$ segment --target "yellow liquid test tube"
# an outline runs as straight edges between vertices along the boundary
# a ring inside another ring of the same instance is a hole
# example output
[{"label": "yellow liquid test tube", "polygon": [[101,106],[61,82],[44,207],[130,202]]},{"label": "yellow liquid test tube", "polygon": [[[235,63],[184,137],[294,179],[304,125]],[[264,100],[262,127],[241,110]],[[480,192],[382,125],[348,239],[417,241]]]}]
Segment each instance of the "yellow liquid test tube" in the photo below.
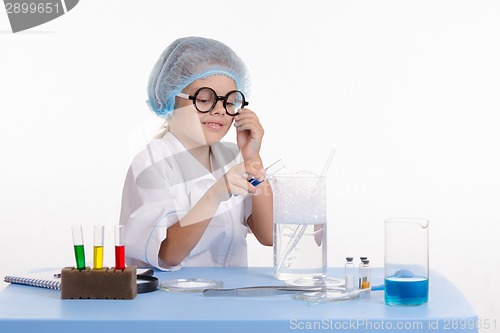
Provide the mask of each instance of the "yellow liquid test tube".
[{"label": "yellow liquid test tube", "polygon": [[93,268],[97,270],[103,268],[103,258],[104,250],[103,246],[104,240],[104,226],[100,225],[95,225],[94,228],[94,257],[93,255],[94,263]]}]

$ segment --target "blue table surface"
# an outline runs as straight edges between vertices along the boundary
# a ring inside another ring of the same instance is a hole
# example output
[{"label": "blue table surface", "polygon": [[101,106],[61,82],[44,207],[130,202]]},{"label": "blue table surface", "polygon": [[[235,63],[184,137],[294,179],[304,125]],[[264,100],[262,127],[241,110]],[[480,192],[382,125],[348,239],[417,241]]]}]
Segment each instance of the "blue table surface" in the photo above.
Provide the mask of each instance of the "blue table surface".
[{"label": "blue table surface", "polygon": [[[354,300],[316,304],[295,300],[290,295],[251,297],[207,297],[199,293],[176,293],[159,290],[155,292],[137,295],[134,300],[60,300],[60,291],[12,284],[0,292],[0,332],[89,332],[129,332],[141,330],[149,332],[276,332],[335,331],[342,332],[351,330],[357,332],[380,331],[429,332],[447,331],[452,332],[477,332],[475,324],[477,317],[473,309],[458,289],[439,272],[431,270],[429,300],[428,304],[410,307],[385,305],[383,291],[373,291]],[[284,283],[275,279],[271,267],[239,268],[186,268],[173,272],[154,271],[160,281],[178,278],[209,278],[223,281],[226,288],[262,285],[280,285]],[[383,284],[383,268],[373,268],[372,273],[372,285]],[[339,278],[343,275],[343,268],[329,268],[328,276]]]}]

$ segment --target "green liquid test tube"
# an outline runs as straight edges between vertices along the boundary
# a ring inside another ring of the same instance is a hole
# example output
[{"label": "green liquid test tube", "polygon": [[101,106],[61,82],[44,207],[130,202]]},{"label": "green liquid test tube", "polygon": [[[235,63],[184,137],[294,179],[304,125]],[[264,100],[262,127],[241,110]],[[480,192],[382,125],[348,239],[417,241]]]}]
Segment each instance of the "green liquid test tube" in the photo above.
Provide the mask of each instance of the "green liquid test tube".
[{"label": "green liquid test tube", "polygon": [[76,262],[76,268],[80,270],[85,269],[86,265],[85,264],[85,257],[84,248],[83,237],[83,233],[81,225],[77,225],[72,227],[73,237],[74,250]]}]

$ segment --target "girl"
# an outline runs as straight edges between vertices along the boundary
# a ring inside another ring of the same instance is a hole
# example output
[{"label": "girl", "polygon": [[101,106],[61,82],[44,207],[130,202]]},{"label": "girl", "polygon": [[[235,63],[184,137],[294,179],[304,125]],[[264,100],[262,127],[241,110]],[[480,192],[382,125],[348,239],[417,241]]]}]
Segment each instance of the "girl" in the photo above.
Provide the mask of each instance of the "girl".
[{"label": "girl", "polygon": [[[177,39],[163,52],[153,69],[148,84],[148,105],[158,115],[167,119],[162,133],[134,158],[127,174],[123,191],[120,224],[124,224],[127,264],[141,267],[151,266],[166,270],[178,269],[182,266],[247,266],[246,236],[249,228],[261,244],[272,246],[272,192],[269,182],[265,181],[255,187],[247,181],[251,176],[263,181],[265,176],[259,151],[261,147],[264,131],[255,113],[245,107],[249,82],[247,70],[240,58],[227,46],[215,40],[195,37]],[[220,142],[232,125],[236,128],[236,145]]]}]

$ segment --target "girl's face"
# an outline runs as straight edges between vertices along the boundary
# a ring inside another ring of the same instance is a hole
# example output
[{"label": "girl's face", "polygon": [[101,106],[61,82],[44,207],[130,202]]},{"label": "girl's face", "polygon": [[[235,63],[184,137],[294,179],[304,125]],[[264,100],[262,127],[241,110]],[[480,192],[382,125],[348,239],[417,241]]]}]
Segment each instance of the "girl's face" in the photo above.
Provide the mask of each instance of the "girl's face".
[{"label": "girl's face", "polygon": [[[233,117],[226,114],[222,101],[218,101],[213,110],[209,112],[205,113],[198,112],[195,108],[192,100],[176,97],[176,107],[171,118],[168,123],[169,129],[184,145],[187,149],[207,145],[211,145],[221,141],[230,128],[233,121]],[[200,88],[205,87],[211,88],[216,92],[218,96],[225,96],[229,91],[237,89],[235,83],[231,78],[220,75],[216,75],[203,79],[199,79],[193,82],[185,88],[182,92],[191,96]]]}]

